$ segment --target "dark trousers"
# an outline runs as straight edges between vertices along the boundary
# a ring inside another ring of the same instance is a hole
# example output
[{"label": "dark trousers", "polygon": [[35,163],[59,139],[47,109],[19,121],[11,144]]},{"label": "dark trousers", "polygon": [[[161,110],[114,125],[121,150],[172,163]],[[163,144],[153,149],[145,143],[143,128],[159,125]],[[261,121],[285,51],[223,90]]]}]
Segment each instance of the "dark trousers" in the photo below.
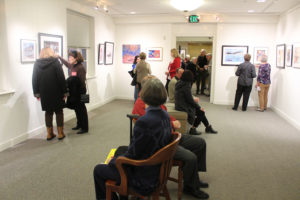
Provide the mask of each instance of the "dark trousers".
[{"label": "dark trousers", "polygon": [[174,157],[175,160],[179,160],[184,162],[183,171],[184,186],[195,190],[199,189],[200,180],[199,177],[198,171],[206,171],[206,144],[205,140],[199,137],[183,134],[181,140]]},{"label": "dark trousers", "polygon": [[208,127],[209,125],[209,123],[206,117],[205,112],[200,109],[196,109],[196,117],[193,125],[194,127],[198,127],[199,126],[201,122],[206,126],[204,127]]},{"label": "dark trousers", "polygon": [[252,89],[252,85],[250,86],[243,86],[239,84],[238,83],[235,97],[234,108],[235,109],[237,109],[239,105],[241,97],[243,96],[243,99],[242,110],[247,110],[247,107],[250,95]]},{"label": "dark trousers", "polygon": [[77,121],[77,126],[81,128],[83,130],[87,130],[88,132],[88,116],[86,107],[84,103],[81,102],[75,106],[75,110]]},{"label": "dark trousers", "polygon": [[167,92],[168,94],[168,87],[170,80],[168,78],[165,86]]},{"label": "dark trousers", "polygon": [[[111,180],[115,181],[119,184],[121,179],[118,170],[114,167],[104,164],[98,164],[94,169],[94,182],[95,186],[96,198],[98,200],[105,200],[106,198],[106,188],[105,183],[107,180]],[[117,194],[113,193],[112,198],[112,200],[118,200],[118,198]]]},{"label": "dark trousers", "polygon": [[199,72],[201,73],[197,74],[196,81],[197,90],[196,93],[198,94],[200,90],[200,82],[201,84],[201,94],[204,94],[205,87],[207,76],[208,78],[208,74],[205,70],[204,72]]},{"label": "dark trousers", "polygon": [[[63,110],[57,110],[59,111],[55,111],[56,117],[56,122],[58,127],[62,127],[64,123],[64,119]],[[46,126],[49,127],[53,127],[53,118],[54,112],[52,111],[46,111],[45,114],[45,118]]]}]

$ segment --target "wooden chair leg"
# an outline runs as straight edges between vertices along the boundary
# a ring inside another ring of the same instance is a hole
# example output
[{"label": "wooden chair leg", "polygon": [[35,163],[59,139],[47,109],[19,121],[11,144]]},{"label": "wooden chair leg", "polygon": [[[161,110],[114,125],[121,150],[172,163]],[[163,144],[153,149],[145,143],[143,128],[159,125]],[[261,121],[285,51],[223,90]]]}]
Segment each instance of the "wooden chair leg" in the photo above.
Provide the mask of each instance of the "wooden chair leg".
[{"label": "wooden chair leg", "polygon": [[111,200],[112,198],[112,193],[110,188],[106,187],[106,200]]},{"label": "wooden chair leg", "polygon": [[181,167],[178,167],[178,200],[181,200],[182,199],[183,185],[183,172]]},{"label": "wooden chair leg", "polygon": [[167,200],[171,200],[168,190],[166,185],[165,184],[163,191],[164,195],[166,199]]},{"label": "wooden chair leg", "polygon": [[156,193],[152,195],[152,200],[159,200],[159,192]]}]

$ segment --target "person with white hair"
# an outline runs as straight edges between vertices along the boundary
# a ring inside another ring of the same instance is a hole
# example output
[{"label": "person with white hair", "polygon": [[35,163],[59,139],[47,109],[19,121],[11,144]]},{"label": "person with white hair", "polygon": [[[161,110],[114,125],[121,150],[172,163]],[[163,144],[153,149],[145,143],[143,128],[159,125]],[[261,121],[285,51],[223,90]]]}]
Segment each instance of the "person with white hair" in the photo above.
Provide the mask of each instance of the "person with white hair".
[{"label": "person with white hair", "polygon": [[256,87],[258,91],[259,101],[259,105],[260,105],[257,111],[264,112],[266,109],[267,111],[268,97],[268,93],[270,86],[271,82],[270,78],[271,70],[271,65],[266,61],[268,61],[268,57],[265,55],[263,55],[261,61],[261,63],[258,70],[257,82]]},{"label": "person with white hair", "polygon": [[202,49],[201,52],[200,56],[198,58],[197,63],[199,66],[199,70],[196,77],[197,90],[196,93],[199,94],[200,90],[200,82],[201,84],[201,94],[204,95],[205,86],[205,82],[208,75],[208,72],[206,68],[205,70],[205,66],[206,66],[208,62],[206,57],[206,53],[207,54],[205,49]]}]

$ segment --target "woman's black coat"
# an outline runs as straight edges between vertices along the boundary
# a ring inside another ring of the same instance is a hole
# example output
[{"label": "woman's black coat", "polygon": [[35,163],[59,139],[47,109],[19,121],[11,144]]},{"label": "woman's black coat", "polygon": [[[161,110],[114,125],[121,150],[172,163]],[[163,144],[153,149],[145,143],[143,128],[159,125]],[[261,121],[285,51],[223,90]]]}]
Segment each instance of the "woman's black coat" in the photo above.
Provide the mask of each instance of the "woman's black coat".
[{"label": "woman's black coat", "polygon": [[42,111],[55,111],[63,109],[65,103],[63,98],[67,92],[66,88],[65,77],[62,69],[62,65],[60,63],[57,58],[49,57],[51,58],[47,58],[39,59],[35,62],[33,72],[32,80],[33,92],[35,97],[40,97],[41,101]]},{"label": "woman's black coat", "polygon": [[71,109],[75,109],[76,106],[80,103],[81,103],[81,94],[85,94],[86,93],[86,89],[84,85],[82,83],[79,77],[77,76],[70,76],[67,80],[67,86],[69,94],[68,99],[67,97],[67,102],[66,107]]}]

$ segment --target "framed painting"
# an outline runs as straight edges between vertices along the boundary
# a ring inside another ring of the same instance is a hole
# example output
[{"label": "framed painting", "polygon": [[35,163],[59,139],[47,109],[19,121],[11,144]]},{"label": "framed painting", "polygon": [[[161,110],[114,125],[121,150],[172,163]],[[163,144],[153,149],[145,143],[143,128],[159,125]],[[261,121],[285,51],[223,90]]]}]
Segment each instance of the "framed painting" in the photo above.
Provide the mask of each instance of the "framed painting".
[{"label": "framed painting", "polygon": [[36,42],[35,40],[31,40],[21,39],[20,42],[20,51],[21,63],[25,64],[28,63],[34,63],[36,59]]},{"label": "framed painting", "polygon": [[104,64],[104,47],[105,49],[104,44],[99,44],[98,47],[98,64],[100,65]]},{"label": "framed painting", "polygon": [[147,51],[147,60],[152,61],[162,61],[163,59],[163,48],[159,47],[155,47],[153,48],[148,48]]},{"label": "framed painting", "polygon": [[181,49],[179,53],[181,58],[185,59],[186,55],[186,50],[185,49]]},{"label": "framed painting", "polygon": [[126,44],[122,46],[122,59],[124,64],[132,64],[134,61],[135,56],[139,55],[141,51],[141,47],[140,45],[136,45]]},{"label": "framed painting", "polygon": [[300,43],[297,43],[293,45],[293,67],[298,68],[300,68]]},{"label": "framed painting", "polygon": [[286,46],[285,59],[285,65],[288,67],[292,67],[293,53],[293,45],[288,45]]},{"label": "framed painting", "polygon": [[285,51],[286,47],[285,49],[286,45],[284,44],[279,44],[281,45],[277,45],[276,52],[276,66],[279,68],[285,68]]},{"label": "framed painting", "polygon": [[47,34],[43,33],[39,33],[38,35],[39,43],[39,52],[44,48],[52,48],[57,55],[63,56],[63,36],[59,35]]},{"label": "framed painting", "polygon": [[104,61],[105,65],[111,65],[113,64],[114,52],[114,43],[112,42],[105,42],[104,50],[105,52]]},{"label": "framed painting", "polygon": [[254,58],[253,63],[256,64],[260,64],[261,62],[262,56],[264,56],[264,55],[268,56],[268,50],[269,52],[268,48],[262,47],[255,47],[254,49],[253,60]]},{"label": "framed painting", "polygon": [[248,46],[241,46],[227,45],[223,45],[222,48],[222,60],[221,62],[222,66],[235,66],[240,64],[244,62],[244,55],[248,53]]}]

